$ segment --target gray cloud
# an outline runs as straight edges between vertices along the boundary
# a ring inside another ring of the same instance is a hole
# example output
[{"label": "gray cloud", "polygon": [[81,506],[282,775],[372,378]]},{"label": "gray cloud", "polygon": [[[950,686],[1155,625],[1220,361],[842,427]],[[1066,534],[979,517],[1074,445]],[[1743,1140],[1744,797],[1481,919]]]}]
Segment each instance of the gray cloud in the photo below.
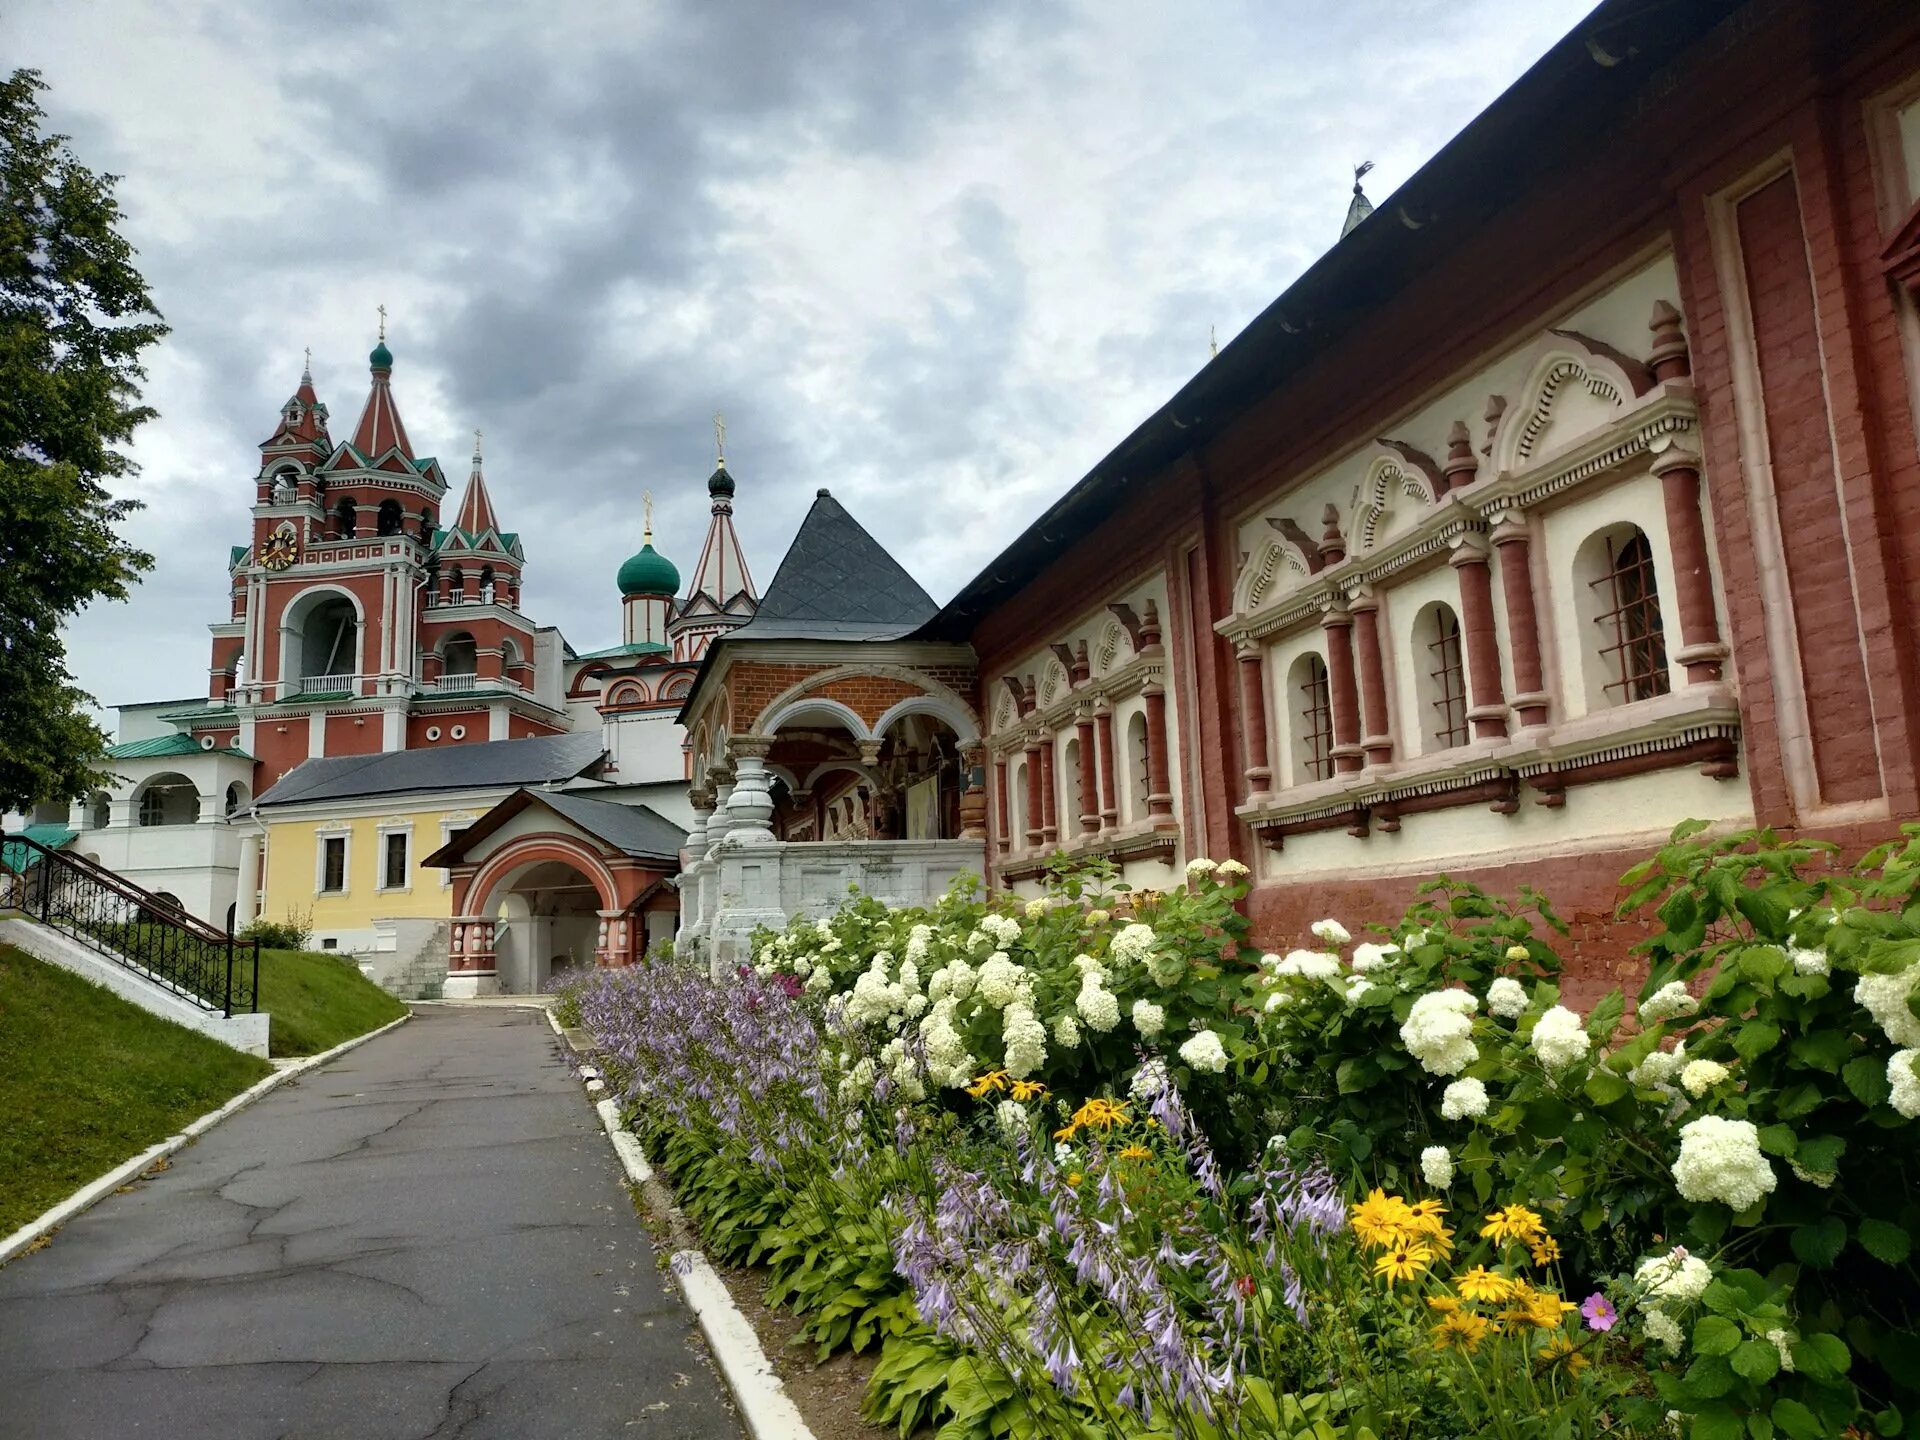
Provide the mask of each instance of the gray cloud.
[{"label": "gray cloud", "polygon": [[1490,99],[1586,8],[1584,0],[1375,0],[1342,8],[1223,5],[1201,15],[1144,5],[599,3],[219,6],[211,0],[30,0],[0,21],[6,53],[47,72],[52,112],[90,163],[124,173],[128,228],[175,332],[154,362],[150,396],[163,418],[140,438],[136,538],[162,561],[132,604],[89,611],[71,633],[79,677],[107,701],[191,692],[204,683],[205,623],[224,614],[226,546],[245,537],[255,450],[310,344],[337,435],[347,433],[363,399],[375,301],[391,307],[397,393],[415,442],[461,483],[470,430],[484,427],[493,495],[531,558],[526,607],[585,649],[613,638],[613,570],[638,541],[638,492],[655,491],[661,547],[690,567],[704,525],[712,411],[727,410],[743,537],[764,582],[817,485],[831,485],[937,596],[947,594],[1205,360],[1209,323],[1227,339],[1336,236],[1352,160],[1376,158],[1382,195]]}]

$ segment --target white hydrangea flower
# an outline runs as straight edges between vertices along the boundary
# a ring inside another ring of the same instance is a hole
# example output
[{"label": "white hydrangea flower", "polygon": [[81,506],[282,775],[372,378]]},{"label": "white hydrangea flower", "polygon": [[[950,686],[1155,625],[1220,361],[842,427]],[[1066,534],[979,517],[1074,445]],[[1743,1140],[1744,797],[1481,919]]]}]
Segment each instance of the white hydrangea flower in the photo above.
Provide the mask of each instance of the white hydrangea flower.
[{"label": "white hydrangea flower", "polygon": [[1043,896],[1027,901],[1023,911],[1027,919],[1036,920],[1044,917],[1050,908],[1048,900]]},{"label": "white hydrangea flower", "polygon": [[1135,1102],[1144,1103],[1151,1101],[1171,1083],[1165,1063],[1156,1057],[1142,1063],[1137,1069],[1129,1084],[1129,1095]]},{"label": "white hydrangea flower", "polygon": [[981,929],[991,935],[1000,947],[1008,946],[1020,937],[1020,924],[1010,917],[996,914],[987,914],[980,921]]},{"label": "white hydrangea flower", "polygon": [[1276,990],[1268,993],[1264,1006],[1265,1013],[1271,1013],[1291,1003],[1293,998],[1290,992],[1283,990]]},{"label": "white hydrangea flower", "polygon": [[905,954],[908,960],[918,965],[925,964],[927,952],[933,933],[933,927],[924,923],[912,926]]},{"label": "white hydrangea flower", "polygon": [[1362,942],[1354,947],[1351,963],[1353,970],[1360,973],[1368,973],[1388,965],[1400,956],[1400,947],[1393,943]]},{"label": "white hydrangea flower", "polygon": [[1276,968],[1277,975],[1294,976],[1315,980],[1333,979],[1342,973],[1343,968],[1339,959],[1335,956],[1315,951],[1300,949],[1289,952]]},{"label": "white hydrangea flower", "polygon": [[822,919],[815,922],[815,929],[818,936],[824,940],[833,938],[832,928],[828,920]]},{"label": "white hydrangea flower", "polygon": [[1530,1041],[1531,1048],[1542,1064],[1551,1069],[1564,1068],[1585,1057],[1591,1049],[1591,1043],[1583,1028],[1578,1014],[1564,1006],[1556,1005],[1543,1014],[1536,1023]]},{"label": "white hydrangea flower", "polygon": [[1142,999],[1134,1002],[1131,1011],[1131,1018],[1136,1029],[1143,1038],[1152,1038],[1161,1033],[1165,1022],[1164,1007],[1153,1002]]},{"label": "white hydrangea flower", "polygon": [[1830,962],[1824,950],[1796,947],[1791,947],[1788,953],[1796,973],[1803,975],[1828,975],[1830,971]]},{"label": "white hydrangea flower", "polygon": [[1143,961],[1155,944],[1156,936],[1151,926],[1138,922],[1132,922],[1123,927],[1114,937],[1109,946],[1109,955],[1123,962],[1137,963]]},{"label": "white hydrangea flower", "polygon": [[1676,980],[1667,983],[1638,1006],[1639,1020],[1649,1025],[1673,1018],[1690,1016],[1698,1012],[1699,1004],[1683,982]]},{"label": "white hydrangea flower", "polygon": [[981,965],[978,976],[978,990],[981,1002],[995,1009],[1004,1009],[1016,999],[1026,972],[1023,968],[1012,961],[1004,951],[996,951]]},{"label": "white hydrangea flower", "polygon": [[1526,989],[1520,982],[1510,977],[1502,976],[1491,981],[1487,996],[1487,1006],[1490,1013],[1501,1018],[1512,1019],[1524,1013],[1530,1002]]},{"label": "white hydrangea flower", "polygon": [[1241,862],[1231,858],[1220,863],[1217,868],[1217,873],[1221,876],[1232,880],[1250,874],[1249,868]]},{"label": "white hydrangea flower", "polygon": [[1794,1374],[1795,1366],[1790,1348],[1793,1334],[1784,1328],[1774,1328],[1765,1333],[1765,1339],[1774,1345],[1778,1354],[1781,1371]]},{"label": "white hydrangea flower", "polygon": [[1347,976],[1345,995],[1345,1003],[1350,1006],[1355,1004],[1374,988],[1373,984],[1360,975]]},{"label": "white hydrangea flower", "polygon": [[1416,999],[1400,1031],[1403,1044],[1428,1073],[1443,1076],[1455,1075],[1478,1058],[1479,1050],[1471,1039],[1472,1025],[1471,1016],[1478,1006],[1478,999],[1465,990],[1449,989],[1426,993]]},{"label": "white hydrangea flower", "polygon": [[1774,1190],[1778,1182],[1759,1146],[1757,1128],[1752,1122],[1731,1120],[1718,1116],[1702,1116],[1681,1128],[1681,1149],[1672,1171],[1681,1197],[1694,1202],[1718,1201],[1739,1212],[1748,1209]]},{"label": "white hydrangea flower", "polygon": [[1899,1051],[1889,1059],[1886,1075],[1892,1090],[1889,1102],[1898,1113],[1907,1118],[1920,1118],[1920,1072],[1920,1049],[1908,1048]]},{"label": "white hydrangea flower", "polygon": [[1210,1028],[1198,1032],[1179,1047],[1179,1055],[1192,1069],[1214,1073],[1222,1073],[1227,1066],[1228,1058],[1219,1037]]},{"label": "white hydrangea flower", "polygon": [[1215,861],[1206,857],[1196,857],[1186,862],[1185,871],[1189,878],[1197,879],[1207,874],[1214,872],[1218,867]]},{"label": "white hydrangea flower", "polygon": [[[1675,1355],[1684,1347],[1685,1341],[1683,1330],[1675,1319],[1659,1309],[1649,1309],[1642,1312],[1642,1328],[1648,1339],[1658,1343]],[[1669,1412],[1670,1417],[1680,1412]]]},{"label": "white hydrangea flower", "polygon": [[1080,1016],[1093,1030],[1108,1034],[1117,1027],[1121,1019],[1117,996],[1102,986],[1099,974],[1095,972],[1085,975],[1076,999],[1076,1007]]},{"label": "white hydrangea flower", "polygon": [[1687,1093],[1697,1099],[1729,1077],[1731,1072],[1724,1065],[1711,1060],[1701,1059],[1686,1063],[1680,1073],[1680,1083]]},{"label": "white hydrangea flower", "polygon": [[1053,1032],[1055,1041],[1062,1049],[1075,1049],[1080,1045],[1081,1036],[1077,1022],[1072,1015],[1063,1012],[1055,1020]]},{"label": "white hydrangea flower", "polygon": [[1489,1106],[1489,1095],[1483,1082],[1478,1078],[1466,1077],[1449,1083],[1442,1094],[1441,1111],[1443,1117],[1450,1120],[1479,1118],[1487,1113]]},{"label": "white hydrangea flower", "polygon": [[1856,983],[1854,999],[1866,1009],[1894,1045],[1904,1048],[1920,1047],[1920,1018],[1913,1015],[1908,1007],[1908,1000],[1920,982],[1920,963],[1893,974],[1862,974]]},{"label": "white hydrangea flower", "polygon": [[[815,968],[805,981],[805,990],[816,994],[831,987],[833,979],[831,972],[823,966]],[[925,996],[916,996],[915,999],[923,1011],[926,1004]],[[918,1014],[912,1011],[910,1005],[910,1013]]]},{"label": "white hydrangea flower", "polygon": [[1650,1300],[1682,1306],[1695,1302],[1703,1295],[1712,1278],[1711,1268],[1705,1260],[1693,1255],[1684,1247],[1676,1247],[1665,1255],[1647,1258],[1636,1267],[1635,1279],[1648,1293]]},{"label": "white hydrangea flower", "polygon": [[1098,977],[1098,983],[1106,984],[1107,975],[1105,969],[1092,957],[1083,953],[1075,957],[1072,963],[1072,967],[1076,973],[1084,977],[1091,975]]},{"label": "white hydrangea flower", "polygon": [[1515,943],[1509,946],[1505,952],[1505,959],[1511,962],[1522,962],[1529,959],[1529,952],[1524,944]]},{"label": "white hydrangea flower", "polygon": [[1345,927],[1335,919],[1327,918],[1315,922],[1311,927],[1312,933],[1324,943],[1335,946],[1344,946],[1350,942],[1351,936]]},{"label": "white hydrangea flower", "polygon": [[976,1062],[952,1023],[956,1001],[950,996],[936,1002],[920,1023],[927,1073],[935,1084],[951,1088],[965,1086],[971,1082]]},{"label": "white hydrangea flower", "polygon": [[1002,1137],[1010,1141],[1016,1139],[1028,1126],[1027,1111],[1019,1103],[1011,1100],[1003,1100],[996,1105],[994,1112],[996,1126]]},{"label": "white hydrangea flower", "polygon": [[1630,1083],[1640,1088],[1656,1088],[1670,1083],[1685,1064],[1685,1045],[1683,1041],[1671,1051],[1656,1049],[1629,1071],[1627,1077]]},{"label": "white hydrangea flower", "polygon": [[1029,1077],[1044,1067],[1047,1053],[1045,1028],[1039,1021],[1030,1005],[1023,1001],[1016,1001],[1006,1007],[1003,1017],[1003,1038],[1005,1054],[1005,1067],[1010,1077],[1017,1079]]},{"label": "white hydrangea flower", "polygon": [[1419,1159],[1423,1178],[1430,1187],[1440,1190],[1448,1189],[1454,1177],[1454,1162],[1446,1146],[1434,1145],[1422,1149]]}]

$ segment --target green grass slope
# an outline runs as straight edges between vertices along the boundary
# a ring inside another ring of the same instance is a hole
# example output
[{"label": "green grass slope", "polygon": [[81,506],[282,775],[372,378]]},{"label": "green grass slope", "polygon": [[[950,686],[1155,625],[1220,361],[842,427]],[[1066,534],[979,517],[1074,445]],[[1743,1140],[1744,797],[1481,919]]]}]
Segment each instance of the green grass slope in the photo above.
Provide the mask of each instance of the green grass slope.
[{"label": "green grass slope", "polygon": [[0,1236],[10,1233],[72,1192],[221,1104],[269,1072],[268,1063],[148,1013],[68,971],[0,945],[0,1116]]},{"label": "green grass slope", "polygon": [[406,1005],[364,977],[350,960],[326,954],[286,950],[263,950],[260,957],[259,1008],[271,1014],[269,1048],[274,1057],[295,1057],[315,1054],[407,1014]]}]

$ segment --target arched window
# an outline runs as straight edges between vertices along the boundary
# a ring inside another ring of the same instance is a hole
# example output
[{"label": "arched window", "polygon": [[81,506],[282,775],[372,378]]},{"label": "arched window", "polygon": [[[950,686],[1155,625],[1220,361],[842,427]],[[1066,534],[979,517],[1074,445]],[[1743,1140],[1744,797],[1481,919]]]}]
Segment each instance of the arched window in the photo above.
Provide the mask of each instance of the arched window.
[{"label": "arched window", "polygon": [[495,572],[491,564],[482,568],[479,580],[480,597],[483,603],[494,604],[496,589]]},{"label": "arched window", "polygon": [[1128,719],[1126,727],[1126,760],[1128,821],[1135,822],[1145,819],[1149,811],[1148,799],[1150,788],[1149,752],[1146,720],[1143,712],[1135,711]]},{"label": "arched window", "polygon": [[1026,832],[1027,766],[1023,759],[1010,765],[1008,772],[1007,815],[1005,819],[1010,847],[1017,851],[1027,845]]},{"label": "arched window", "polygon": [[513,639],[504,636],[501,642],[501,653],[503,672],[521,664],[520,652],[517,645]]},{"label": "arched window", "polygon": [[376,526],[376,535],[384,537],[401,535],[404,523],[404,513],[399,503],[391,498],[382,502],[378,508]]},{"label": "arched window", "polygon": [[1670,679],[1652,549],[1645,532],[1625,522],[1590,536],[1576,555],[1575,574],[1581,593],[1576,597],[1588,625],[1584,644],[1589,706],[1600,709],[1653,698],[1670,692]]},{"label": "arched window", "polygon": [[351,496],[342,496],[334,508],[334,539],[348,539],[355,538],[357,533],[357,508]]},{"label": "arched window", "polygon": [[93,794],[88,800],[86,812],[87,829],[95,830],[107,828],[111,820],[111,811],[110,798],[106,792],[100,791]]},{"label": "arched window", "polygon": [[291,503],[297,498],[297,472],[294,467],[288,466],[280,469],[274,473],[271,489],[271,502],[277,505]]},{"label": "arched window", "polygon": [[423,507],[419,519],[418,533],[422,542],[430,544],[435,532],[435,518],[431,507]]},{"label": "arched window", "polygon": [[448,577],[449,595],[452,602],[457,604],[464,596],[464,570],[456,564],[451,570]]},{"label": "arched window", "polygon": [[199,795],[193,782],[180,773],[167,772],[153,777],[142,786],[136,802],[137,824],[142,827],[196,824],[200,813]]},{"label": "arched window", "polygon": [[1080,817],[1082,806],[1080,779],[1080,754],[1078,738],[1067,739],[1060,753],[1056,789],[1060,814],[1057,821],[1061,837],[1066,837],[1080,833]]},{"label": "arched window", "polygon": [[691,677],[682,675],[669,682],[662,693],[662,699],[666,700],[683,699],[691,689]]},{"label": "arched window", "polygon": [[1316,652],[1299,656],[1289,671],[1288,692],[1292,722],[1292,753],[1295,783],[1308,783],[1329,778],[1333,773],[1332,747],[1333,741],[1328,674],[1324,661]]},{"label": "arched window", "polygon": [[1419,611],[1413,627],[1413,654],[1420,705],[1419,722],[1423,754],[1468,744],[1469,735],[1461,633],[1457,616],[1446,603],[1436,602]]},{"label": "arched window", "polygon": [[330,683],[321,689],[332,689],[332,684],[358,673],[358,616],[351,601],[337,593],[320,599],[308,609],[301,625],[301,671],[297,678],[304,689],[314,689],[313,681],[322,680]]},{"label": "arched window", "polygon": [[234,782],[228,786],[225,794],[224,813],[229,818],[240,816],[247,810],[251,803],[251,795],[249,787],[241,782]]},{"label": "arched window", "polygon": [[460,632],[446,639],[442,651],[443,663],[442,676],[471,676],[477,673],[477,646],[473,636],[465,632]]}]

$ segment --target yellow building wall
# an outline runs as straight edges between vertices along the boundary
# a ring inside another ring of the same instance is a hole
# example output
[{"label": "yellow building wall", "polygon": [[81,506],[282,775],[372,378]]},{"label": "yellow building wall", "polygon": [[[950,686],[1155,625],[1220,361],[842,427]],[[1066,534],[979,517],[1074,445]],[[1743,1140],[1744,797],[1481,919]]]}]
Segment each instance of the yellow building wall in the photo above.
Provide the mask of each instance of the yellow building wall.
[{"label": "yellow building wall", "polygon": [[[472,824],[490,805],[469,802],[462,807],[438,807],[353,817],[312,815],[269,818],[261,917],[278,922],[293,916],[309,920],[314,933],[369,931],[377,918],[450,918],[452,890],[443,885],[447,872],[418,863],[445,843],[442,821],[452,818],[456,829]],[[348,840],[345,889],[337,893],[316,894],[320,842],[326,836],[345,836]],[[385,834],[410,826],[409,885],[406,889],[383,889]]]}]

